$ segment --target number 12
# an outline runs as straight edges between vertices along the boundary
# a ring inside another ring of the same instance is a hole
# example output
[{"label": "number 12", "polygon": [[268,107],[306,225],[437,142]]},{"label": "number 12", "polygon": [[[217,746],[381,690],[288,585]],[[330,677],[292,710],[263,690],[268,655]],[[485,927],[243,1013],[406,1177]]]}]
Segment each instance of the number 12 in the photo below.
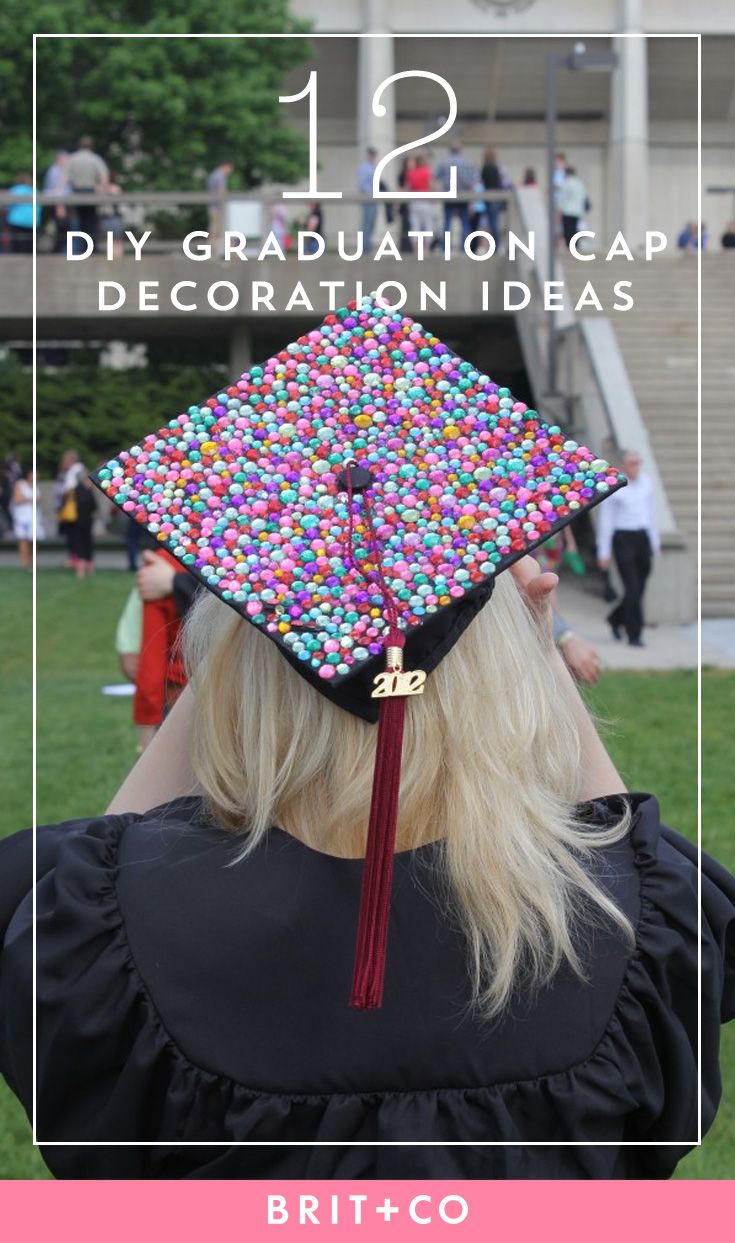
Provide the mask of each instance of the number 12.
[{"label": "number 12", "polygon": [[[385,117],[387,109],[381,102],[381,96],[386,89],[401,79],[421,77],[437,82],[446,92],[449,103],[449,113],[441,127],[424,137],[398,147],[383,157],[375,167],[373,179],[373,199],[457,199],[457,168],[450,165],[450,185],[447,191],[406,191],[394,192],[380,189],[380,183],[384,169],[391,161],[403,153],[416,149],[438,139],[452,128],[457,116],[457,98],[452,86],[443,78],[429,71],[413,70],[396,73],[385,79],[374,92],[372,103],[373,114],[378,117]],[[297,94],[289,96],[279,96],[279,102],[296,102],[309,97],[309,183],[306,191],[282,191],[283,199],[339,199],[343,197],[342,192],[321,190],[317,186],[317,70],[312,70],[305,88]]]}]

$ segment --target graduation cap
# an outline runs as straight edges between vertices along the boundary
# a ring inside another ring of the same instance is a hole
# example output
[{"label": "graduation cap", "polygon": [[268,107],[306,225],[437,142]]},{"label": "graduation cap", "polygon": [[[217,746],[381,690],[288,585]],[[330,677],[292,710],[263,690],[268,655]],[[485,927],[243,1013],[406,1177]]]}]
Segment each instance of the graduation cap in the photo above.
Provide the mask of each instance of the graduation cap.
[{"label": "graduation cap", "polygon": [[406,699],[421,694],[425,680],[490,597],[496,575],[626,482],[609,464],[553,426],[408,316],[367,298],[326,316],[322,324],[208,399],[182,413],[98,470],[93,479],[108,497],[156,537],[200,581],[270,639],[294,668],[334,704],[379,725],[351,1003],[359,1009],[381,1005]]}]

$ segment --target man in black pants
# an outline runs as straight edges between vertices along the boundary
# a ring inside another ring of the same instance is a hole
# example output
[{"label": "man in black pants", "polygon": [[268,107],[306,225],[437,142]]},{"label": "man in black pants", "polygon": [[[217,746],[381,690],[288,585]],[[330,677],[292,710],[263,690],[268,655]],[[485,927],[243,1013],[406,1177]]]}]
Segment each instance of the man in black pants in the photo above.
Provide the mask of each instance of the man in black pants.
[{"label": "man in black pants", "polygon": [[621,467],[628,480],[628,486],[613,495],[600,510],[597,540],[598,564],[602,570],[608,569],[613,555],[623,586],[623,598],[606,618],[615,639],[621,639],[624,630],[631,646],[643,647],[642,634],[644,622],[642,605],[645,585],[651,569],[653,556],[659,552],[659,538],[655,518],[651,481],[641,470],[641,459],[638,453],[630,451],[624,454]]}]

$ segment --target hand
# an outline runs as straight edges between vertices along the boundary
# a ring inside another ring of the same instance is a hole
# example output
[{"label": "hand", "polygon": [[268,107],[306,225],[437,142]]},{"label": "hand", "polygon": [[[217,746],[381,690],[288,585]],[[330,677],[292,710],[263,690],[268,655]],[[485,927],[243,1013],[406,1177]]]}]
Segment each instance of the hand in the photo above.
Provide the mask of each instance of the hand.
[{"label": "hand", "polygon": [[150,550],[146,550],[143,554],[143,566],[138,571],[136,577],[136,583],[139,595],[143,601],[148,602],[162,599],[172,594],[175,570],[166,560]]},{"label": "hand", "polygon": [[552,595],[559,582],[558,576],[550,571],[542,572],[537,562],[530,556],[524,556],[510,566],[510,572],[516,583],[528,606],[544,630],[550,633],[552,626]]},{"label": "hand", "polygon": [[559,649],[566,665],[576,680],[590,686],[594,685],[598,680],[601,668],[601,659],[592,644],[576,634],[572,634],[561,644]]},{"label": "hand", "polygon": [[610,564],[610,558],[598,558],[598,566],[600,570],[605,571],[609,570]]}]

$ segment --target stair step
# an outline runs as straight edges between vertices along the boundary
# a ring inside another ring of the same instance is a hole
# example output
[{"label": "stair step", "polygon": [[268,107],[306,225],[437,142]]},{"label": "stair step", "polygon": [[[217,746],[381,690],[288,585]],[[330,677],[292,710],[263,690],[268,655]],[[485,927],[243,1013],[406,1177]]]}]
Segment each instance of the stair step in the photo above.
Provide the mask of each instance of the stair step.
[{"label": "stair step", "polygon": [[[698,310],[698,266],[693,257],[671,254],[653,263],[599,260],[582,265],[563,260],[564,278],[571,295],[577,297],[589,279],[601,294],[611,290],[616,279],[632,280],[637,315],[609,314],[678,528],[689,540],[692,556],[696,557],[698,517],[696,465],[699,436],[697,424]],[[729,515],[735,469],[735,458],[731,452],[732,416],[726,397],[735,380],[732,324],[735,320],[735,256],[702,255],[701,391],[702,405],[702,600],[704,616],[735,616],[735,552]],[[580,317],[597,314],[588,306],[577,313]]]}]

